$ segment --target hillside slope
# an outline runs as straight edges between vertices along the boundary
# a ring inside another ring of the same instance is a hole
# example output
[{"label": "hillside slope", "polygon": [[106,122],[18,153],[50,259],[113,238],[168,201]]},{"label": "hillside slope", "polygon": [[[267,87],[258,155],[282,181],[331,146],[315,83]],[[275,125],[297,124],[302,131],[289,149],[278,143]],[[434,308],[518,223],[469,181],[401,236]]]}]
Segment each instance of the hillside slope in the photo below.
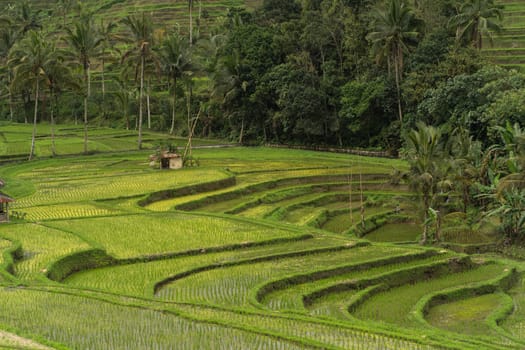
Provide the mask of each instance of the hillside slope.
[{"label": "hillside slope", "polygon": [[521,0],[499,0],[498,3],[504,6],[503,34],[494,36],[492,46],[488,39],[484,41],[484,51],[491,59],[495,63],[505,66],[522,69],[525,67],[525,1]]}]

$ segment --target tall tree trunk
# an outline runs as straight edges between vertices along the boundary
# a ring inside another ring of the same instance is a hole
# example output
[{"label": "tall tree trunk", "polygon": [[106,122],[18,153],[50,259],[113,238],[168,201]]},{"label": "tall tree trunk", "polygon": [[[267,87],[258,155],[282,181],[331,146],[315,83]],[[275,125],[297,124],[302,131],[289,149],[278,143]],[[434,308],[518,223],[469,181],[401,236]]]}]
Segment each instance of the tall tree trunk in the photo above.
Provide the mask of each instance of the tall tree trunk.
[{"label": "tall tree trunk", "polygon": [[244,128],[244,116],[241,121],[241,126],[239,138],[239,144],[242,144],[243,140]]},{"label": "tall tree trunk", "polygon": [[193,21],[192,16],[193,0],[189,0],[188,5],[189,3],[189,42],[190,48],[193,44]]},{"label": "tall tree trunk", "polygon": [[139,103],[139,110],[138,131],[138,150],[142,149],[142,126],[143,114],[143,110],[144,78],[144,70],[145,60],[144,55],[141,55],[140,81]]},{"label": "tall tree trunk", "polygon": [[88,126],[88,103],[88,99],[86,94],[84,97],[84,143],[84,154],[87,154],[88,150],[88,130],[87,132]]},{"label": "tall tree trunk", "polygon": [[402,55],[401,57],[396,55],[396,57],[394,61],[395,75],[396,89],[397,93],[398,113],[399,119],[402,124],[403,116],[401,102],[400,81],[401,67],[400,67],[402,63],[401,64]]},{"label": "tall tree trunk", "polygon": [[[24,102],[24,123],[27,124],[28,124],[28,115],[29,109],[28,107],[30,103],[30,96],[28,91],[26,89],[22,94],[22,99]],[[26,100],[27,97],[27,102]]]},{"label": "tall tree trunk", "polygon": [[29,160],[33,160],[32,159],[34,155],[35,147],[35,143],[37,127],[37,116],[38,110],[39,90],[39,80],[37,76],[35,91],[35,103],[34,108],[33,129],[32,134],[31,147],[29,156]]},{"label": "tall tree trunk", "polygon": [[51,133],[51,147],[52,157],[56,156],[55,139],[55,135],[54,116],[54,110],[55,104],[53,99],[54,95],[52,89],[50,92],[50,107],[51,111],[50,113]]},{"label": "tall tree trunk", "polygon": [[430,206],[430,196],[427,192],[423,194],[424,214],[424,228],[421,241],[420,243],[422,244],[426,244],[428,237],[428,213]]},{"label": "tall tree trunk", "polygon": [[[151,129],[151,117],[150,100],[150,94],[149,89],[148,87],[148,92],[146,95],[147,112],[148,128],[149,129]],[[149,87],[149,83],[148,81],[148,85]]]},{"label": "tall tree trunk", "polygon": [[87,91],[85,95],[84,96],[84,154],[88,154],[88,98],[90,95],[90,68],[88,64],[86,67],[85,65],[85,78],[84,76],[87,86]]},{"label": "tall tree trunk", "polygon": [[102,54],[101,63],[101,76],[102,80],[101,82],[102,96],[102,100],[104,104],[105,94],[105,63],[104,56],[105,52],[103,50]]},{"label": "tall tree trunk", "polygon": [[[11,123],[13,121],[14,113],[13,106],[13,102],[11,88],[9,88],[8,91],[9,107],[10,119]],[[8,73],[8,86],[11,86],[11,70],[9,70]]]},{"label": "tall tree trunk", "polygon": [[173,135],[174,131],[175,122],[176,114],[176,102],[177,98],[176,93],[177,79],[175,76],[174,81],[174,90],[173,97],[172,116],[170,131],[170,134]]}]

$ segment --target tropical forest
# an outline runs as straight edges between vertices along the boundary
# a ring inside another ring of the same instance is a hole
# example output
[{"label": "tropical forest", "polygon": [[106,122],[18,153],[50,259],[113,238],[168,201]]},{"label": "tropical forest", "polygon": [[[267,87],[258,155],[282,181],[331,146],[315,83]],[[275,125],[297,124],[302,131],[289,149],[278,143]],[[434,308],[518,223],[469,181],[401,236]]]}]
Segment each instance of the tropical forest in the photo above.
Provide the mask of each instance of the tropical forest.
[{"label": "tropical forest", "polygon": [[410,350],[490,350],[525,349],[525,0],[0,0],[0,349],[275,350],[303,349]]}]

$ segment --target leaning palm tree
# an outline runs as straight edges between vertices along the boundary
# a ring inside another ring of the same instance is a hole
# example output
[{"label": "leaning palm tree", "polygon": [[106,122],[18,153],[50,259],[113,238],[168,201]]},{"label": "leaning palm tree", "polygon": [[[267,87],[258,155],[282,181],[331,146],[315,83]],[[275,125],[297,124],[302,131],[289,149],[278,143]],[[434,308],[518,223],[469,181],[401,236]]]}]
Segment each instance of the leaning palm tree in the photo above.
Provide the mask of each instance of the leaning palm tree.
[{"label": "leaning palm tree", "polygon": [[464,40],[473,45],[477,50],[482,50],[483,37],[487,37],[492,42],[492,33],[499,33],[502,29],[501,22],[503,18],[503,10],[495,4],[493,0],[468,0],[459,7],[458,14],[450,19],[449,25],[456,29],[456,39],[459,41]]},{"label": "leaning palm tree", "polygon": [[55,59],[53,45],[49,44],[40,32],[30,31],[27,34],[26,38],[12,49],[8,63],[14,67],[14,77],[12,83],[13,89],[16,90],[25,86],[30,85],[34,93],[34,108],[33,127],[29,160],[33,158],[35,151],[35,143],[37,128],[38,106],[40,95],[41,86],[47,82],[47,69]]},{"label": "leaning palm tree", "polygon": [[177,96],[177,84],[179,79],[188,75],[192,68],[192,62],[190,50],[186,40],[178,33],[173,33],[163,41],[160,51],[160,58],[163,72],[168,78],[172,80],[173,97],[172,108],[172,117],[171,121],[170,134],[173,134],[175,125],[175,119]]},{"label": "leaning palm tree", "polygon": [[416,43],[419,36],[418,23],[414,13],[405,0],[390,0],[387,9],[383,10],[379,8],[374,9],[372,13],[374,25],[374,31],[368,34],[367,38],[372,44],[377,63],[379,63],[386,59],[388,70],[390,75],[393,66],[397,92],[398,114],[401,122],[403,118],[401,103],[400,81],[401,83],[404,67],[404,56],[408,51],[410,46]]},{"label": "leaning palm tree", "polygon": [[142,149],[142,133],[143,111],[144,89],[144,81],[146,65],[148,61],[158,63],[155,57],[155,54],[152,49],[153,43],[153,23],[150,16],[143,13],[139,15],[132,14],[126,17],[123,22],[128,28],[130,30],[134,44],[132,48],[123,54],[122,59],[123,62],[127,62],[132,61],[135,67],[136,77],[138,74],[140,83],[139,88],[139,107],[138,130],[138,148]]},{"label": "leaning palm tree", "polygon": [[102,38],[98,34],[92,19],[89,15],[75,22],[73,30],[67,28],[66,31],[67,35],[66,40],[72,50],[71,52],[74,60],[82,66],[85,86],[84,97],[84,153],[88,153],[88,135],[87,131],[88,121],[88,102],[91,92],[91,78],[90,74],[91,60],[94,56],[98,55],[100,46],[102,42]]}]

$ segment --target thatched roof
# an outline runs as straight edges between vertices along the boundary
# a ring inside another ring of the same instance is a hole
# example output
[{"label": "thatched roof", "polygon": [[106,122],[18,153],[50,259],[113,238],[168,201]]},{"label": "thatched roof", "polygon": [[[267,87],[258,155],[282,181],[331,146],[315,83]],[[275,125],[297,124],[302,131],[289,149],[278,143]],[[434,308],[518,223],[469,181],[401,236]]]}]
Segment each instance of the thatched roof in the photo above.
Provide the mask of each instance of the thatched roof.
[{"label": "thatched roof", "polygon": [[162,155],[161,153],[161,158],[166,158],[170,159],[174,158],[178,158],[182,157],[178,154],[174,153],[163,153]]}]

